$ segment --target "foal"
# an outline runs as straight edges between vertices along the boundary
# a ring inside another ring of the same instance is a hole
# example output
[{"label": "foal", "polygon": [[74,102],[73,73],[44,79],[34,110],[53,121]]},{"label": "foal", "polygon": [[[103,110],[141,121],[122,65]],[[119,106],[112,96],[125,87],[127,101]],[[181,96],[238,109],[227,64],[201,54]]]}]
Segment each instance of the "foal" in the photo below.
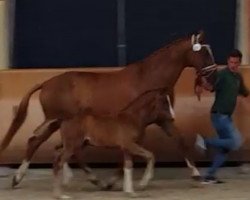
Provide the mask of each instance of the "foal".
[{"label": "foal", "polygon": [[56,156],[54,164],[54,194],[56,198],[65,198],[65,196],[61,194],[61,186],[60,173],[64,164],[69,161],[72,155],[75,155],[82,167],[83,165],[82,152],[87,145],[99,146],[113,148],[118,148],[123,152],[124,158],[124,179],[123,188],[124,192],[134,196],[134,191],[132,181],[132,168],[133,166],[132,155],[142,156],[147,162],[147,166],[144,175],[140,182],[140,186],[145,187],[153,176],[154,158],[153,154],[142,147],[138,144],[145,134],[145,127],[155,121],[167,121],[171,124],[173,120],[173,116],[171,112],[171,106],[166,96],[166,89],[156,89],[144,93],[138,97],[119,113],[115,116],[99,116],[90,109],[85,110],[74,117],[63,121],[60,128],[63,145],[63,150]]}]

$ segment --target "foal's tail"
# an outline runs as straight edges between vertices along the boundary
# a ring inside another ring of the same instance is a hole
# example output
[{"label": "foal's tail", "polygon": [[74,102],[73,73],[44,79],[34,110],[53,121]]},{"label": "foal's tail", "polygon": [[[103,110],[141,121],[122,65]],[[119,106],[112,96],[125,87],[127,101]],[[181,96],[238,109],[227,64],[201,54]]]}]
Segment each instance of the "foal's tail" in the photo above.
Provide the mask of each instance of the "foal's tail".
[{"label": "foal's tail", "polygon": [[16,114],[13,120],[12,121],[7,133],[4,137],[0,145],[0,156],[2,152],[3,151],[8,147],[8,146],[14,136],[25,120],[27,115],[27,110],[29,103],[30,98],[34,92],[41,89],[42,88],[42,84],[38,84],[28,91],[28,92],[22,99],[20,103]]}]

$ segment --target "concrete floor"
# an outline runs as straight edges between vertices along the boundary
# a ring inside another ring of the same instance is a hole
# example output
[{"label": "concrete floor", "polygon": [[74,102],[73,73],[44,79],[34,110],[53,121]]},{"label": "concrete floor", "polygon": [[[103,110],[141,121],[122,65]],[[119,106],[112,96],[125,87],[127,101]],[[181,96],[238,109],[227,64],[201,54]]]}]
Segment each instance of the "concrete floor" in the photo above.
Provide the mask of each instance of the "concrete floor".
[{"label": "concrete floor", "polygon": [[[225,184],[215,185],[209,185],[203,186],[195,184],[189,178],[189,171],[184,168],[157,168],[155,171],[155,177],[151,182],[148,188],[143,191],[138,191],[137,184],[139,179],[142,174],[142,169],[134,169],[135,188],[140,196],[139,199],[180,200],[227,200],[250,200],[250,174],[240,174],[238,168],[234,167],[235,168],[222,168],[220,172],[220,177],[227,182]],[[14,190],[10,188],[11,180],[11,176],[0,178],[0,200],[52,200],[52,171],[49,169],[31,169],[23,181],[18,188]],[[94,186],[87,182],[83,173],[79,170],[74,169],[74,177],[70,185],[64,188],[65,194],[69,195],[77,200],[80,199],[106,200],[115,199],[129,199],[121,191],[121,183],[117,184],[116,188],[112,191],[100,191]],[[114,169],[95,169],[95,172],[100,176],[107,178],[113,173]],[[203,172],[205,169],[201,169]]]}]

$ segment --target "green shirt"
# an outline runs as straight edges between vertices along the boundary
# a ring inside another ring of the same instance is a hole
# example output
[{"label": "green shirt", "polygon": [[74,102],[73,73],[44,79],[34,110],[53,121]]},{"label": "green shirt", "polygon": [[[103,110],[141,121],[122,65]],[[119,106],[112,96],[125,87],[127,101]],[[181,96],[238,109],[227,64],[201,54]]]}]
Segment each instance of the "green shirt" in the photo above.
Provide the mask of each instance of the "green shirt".
[{"label": "green shirt", "polygon": [[215,96],[215,100],[211,110],[212,113],[218,113],[230,115],[232,114],[235,108],[238,94],[239,95],[246,96],[248,96],[249,92],[245,85],[242,77],[240,73],[233,72],[231,71],[227,68],[217,71],[217,76],[216,81],[214,86]]}]

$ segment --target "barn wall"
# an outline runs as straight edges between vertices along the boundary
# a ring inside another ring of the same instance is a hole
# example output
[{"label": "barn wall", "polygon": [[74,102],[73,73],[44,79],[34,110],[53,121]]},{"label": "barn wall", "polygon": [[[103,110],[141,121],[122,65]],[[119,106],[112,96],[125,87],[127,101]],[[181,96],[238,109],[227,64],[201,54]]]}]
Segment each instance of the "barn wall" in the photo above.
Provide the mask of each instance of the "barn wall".
[{"label": "barn wall", "polygon": [[[193,86],[194,74],[192,69],[186,69],[182,74],[176,86],[176,103],[175,107],[176,115],[176,123],[182,132],[187,142],[192,148],[196,132],[208,136],[213,135],[213,131],[210,124],[209,117],[209,110],[213,99],[212,94],[208,93],[203,94],[201,101],[198,101],[193,92]],[[42,69],[43,70],[8,70],[0,72],[0,106],[1,110],[0,115],[0,140],[6,132],[18,104],[22,96],[35,84],[45,80],[66,70],[60,69]],[[22,127],[4,154],[0,162],[3,163],[19,163],[24,155],[25,147],[28,137],[32,135],[32,131],[42,122],[43,118],[41,108],[38,102],[38,95],[36,94],[31,98],[27,120]],[[178,153],[177,147],[173,139],[168,137],[157,127],[153,125],[147,128],[147,132],[144,144],[147,148],[155,153],[157,160],[162,162],[173,161],[184,161]],[[236,122],[246,139],[244,147],[239,153],[235,153],[229,158],[232,160],[241,158],[238,156],[243,154],[243,159],[250,160],[250,152],[249,148],[250,144],[249,137],[250,123],[250,113],[247,112],[239,101],[237,107],[235,115],[234,115]],[[48,163],[52,161],[54,145],[58,143],[58,133],[55,133],[39,150],[34,156],[33,163]],[[116,161],[119,154],[117,151],[90,148],[86,151],[87,161],[95,162],[109,162]],[[117,70],[118,68],[99,68],[95,69],[86,69],[82,70],[101,71]],[[242,72],[245,78],[250,77],[250,68],[241,68]],[[205,158],[197,154],[194,150],[193,154],[196,160],[204,160]],[[246,79],[246,83],[250,88],[250,79]]]}]

